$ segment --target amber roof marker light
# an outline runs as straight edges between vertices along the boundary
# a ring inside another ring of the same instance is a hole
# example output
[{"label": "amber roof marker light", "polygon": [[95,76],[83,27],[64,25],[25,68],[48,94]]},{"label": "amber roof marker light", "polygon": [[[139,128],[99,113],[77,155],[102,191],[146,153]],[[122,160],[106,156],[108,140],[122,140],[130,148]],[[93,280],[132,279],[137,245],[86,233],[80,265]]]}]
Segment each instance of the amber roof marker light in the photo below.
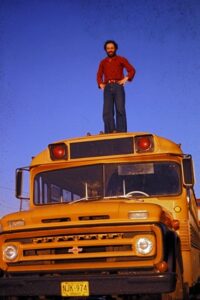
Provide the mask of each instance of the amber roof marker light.
[{"label": "amber roof marker light", "polygon": [[153,136],[151,135],[144,135],[140,136],[135,136],[135,149],[137,153],[148,152],[152,152],[154,149],[154,145]]},{"label": "amber roof marker light", "polygon": [[68,155],[67,146],[65,143],[55,143],[57,144],[52,144],[48,145],[51,159],[55,161],[56,160],[66,160],[68,159]]}]

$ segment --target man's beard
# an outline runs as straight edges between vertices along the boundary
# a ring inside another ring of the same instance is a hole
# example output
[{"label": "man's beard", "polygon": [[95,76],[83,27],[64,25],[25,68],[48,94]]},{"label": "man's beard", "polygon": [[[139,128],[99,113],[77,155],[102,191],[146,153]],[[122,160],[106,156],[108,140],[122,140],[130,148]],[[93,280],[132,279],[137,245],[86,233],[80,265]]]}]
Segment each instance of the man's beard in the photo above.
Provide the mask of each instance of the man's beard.
[{"label": "man's beard", "polygon": [[110,57],[110,58],[115,56],[116,55],[116,51],[111,51],[107,52],[108,57]]}]

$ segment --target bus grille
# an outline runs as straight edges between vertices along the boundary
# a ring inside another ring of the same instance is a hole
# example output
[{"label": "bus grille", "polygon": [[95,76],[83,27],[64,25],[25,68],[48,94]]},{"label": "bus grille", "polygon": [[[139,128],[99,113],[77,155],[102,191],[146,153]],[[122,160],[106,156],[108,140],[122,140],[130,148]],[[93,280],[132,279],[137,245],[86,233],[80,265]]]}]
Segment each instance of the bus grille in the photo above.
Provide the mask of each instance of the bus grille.
[{"label": "bus grille", "polygon": [[[43,271],[45,266],[49,268],[53,266],[59,269],[62,264],[65,269],[95,268],[99,262],[99,267],[102,267],[102,263],[106,266],[111,263],[124,263],[128,266],[131,262],[133,263],[141,260],[141,258],[136,253],[134,238],[138,232],[115,232],[111,233],[74,234],[60,235],[53,235],[30,238],[12,239],[13,242],[21,243],[19,249],[20,249],[19,260],[15,262],[10,262],[6,264],[14,271],[13,267],[17,267],[19,272],[21,267],[27,266],[28,270],[30,266],[43,266]],[[150,260],[153,256],[142,257],[142,260]],[[154,235],[154,232],[144,232],[148,234]],[[11,243],[11,240],[5,241]]]}]

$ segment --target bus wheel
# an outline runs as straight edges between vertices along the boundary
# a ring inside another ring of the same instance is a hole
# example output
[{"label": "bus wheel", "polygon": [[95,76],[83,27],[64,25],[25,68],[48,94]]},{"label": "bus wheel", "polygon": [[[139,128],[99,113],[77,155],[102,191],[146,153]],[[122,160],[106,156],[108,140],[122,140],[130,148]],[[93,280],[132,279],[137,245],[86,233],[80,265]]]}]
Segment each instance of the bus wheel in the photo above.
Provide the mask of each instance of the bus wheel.
[{"label": "bus wheel", "polygon": [[180,266],[177,260],[176,262],[176,269],[177,277],[176,288],[174,292],[166,294],[163,294],[161,298],[163,300],[183,300],[189,299],[186,296],[184,290],[185,292],[183,281],[183,277],[181,271]]}]

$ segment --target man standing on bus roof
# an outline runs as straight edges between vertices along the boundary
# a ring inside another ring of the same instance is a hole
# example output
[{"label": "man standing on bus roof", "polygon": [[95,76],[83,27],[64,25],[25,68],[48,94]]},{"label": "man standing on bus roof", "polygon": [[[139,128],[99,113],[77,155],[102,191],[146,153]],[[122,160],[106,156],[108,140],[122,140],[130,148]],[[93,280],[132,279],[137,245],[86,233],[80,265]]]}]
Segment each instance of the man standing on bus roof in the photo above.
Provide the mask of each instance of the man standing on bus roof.
[{"label": "man standing on bus roof", "polygon": [[[125,105],[125,95],[124,86],[127,81],[131,81],[135,74],[135,68],[129,63],[127,59],[116,54],[118,47],[117,43],[112,40],[107,40],[104,45],[104,49],[107,53],[107,57],[100,62],[97,74],[97,81],[99,88],[103,90],[104,96],[103,113],[104,127],[105,133],[120,132],[127,132],[127,125]],[[125,67],[127,74],[125,77],[123,71]],[[116,121],[115,118],[115,113],[116,115]]]}]

